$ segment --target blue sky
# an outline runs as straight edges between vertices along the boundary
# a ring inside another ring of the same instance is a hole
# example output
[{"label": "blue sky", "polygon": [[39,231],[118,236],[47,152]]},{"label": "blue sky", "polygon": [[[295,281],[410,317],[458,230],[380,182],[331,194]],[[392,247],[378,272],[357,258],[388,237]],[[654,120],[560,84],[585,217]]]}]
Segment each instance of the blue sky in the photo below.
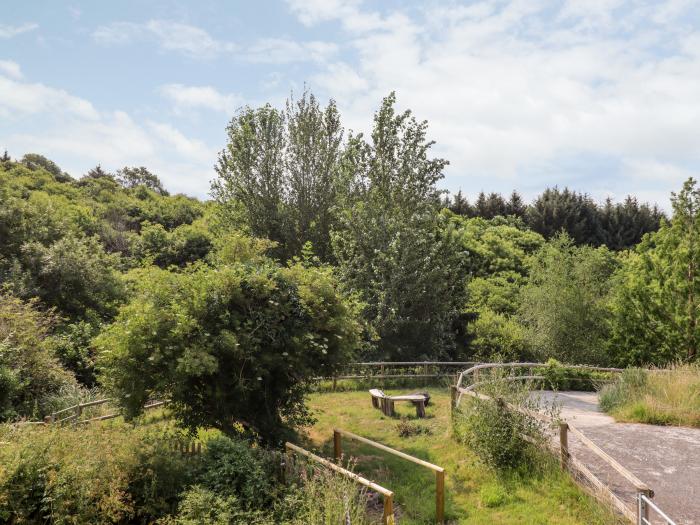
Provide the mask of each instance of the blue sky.
[{"label": "blue sky", "polygon": [[481,2],[362,2],[357,0],[219,1],[23,2],[8,0],[0,13],[0,145],[16,158],[29,151],[45,154],[76,177],[99,163],[111,170],[127,165],[145,165],[158,174],[170,189],[206,198],[228,119],[243,105],[282,104],[287,95],[308,85],[320,99],[336,98],[347,130],[367,131],[381,98],[395,89],[400,108],[411,108],[419,119],[428,119],[435,153],[451,160],[442,186],[453,191],[460,188],[472,197],[481,190],[508,192],[514,188],[530,198],[549,185],[569,186],[600,198],[620,199],[630,193],[668,208],[669,194],[700,169],[700,2],[683,0],[661,2],[608,0],[489,0]]}]

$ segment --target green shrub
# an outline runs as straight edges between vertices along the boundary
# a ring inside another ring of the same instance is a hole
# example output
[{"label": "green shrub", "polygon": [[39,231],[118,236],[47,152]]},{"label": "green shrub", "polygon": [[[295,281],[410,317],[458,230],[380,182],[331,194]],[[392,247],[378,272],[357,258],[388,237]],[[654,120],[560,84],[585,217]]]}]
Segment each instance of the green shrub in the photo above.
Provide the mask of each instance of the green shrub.
[{"label": "green shrub", "polygon": [[290,525],[335,525],[349,523],[356,525],[369,525],[370,521],[367,515],[367,492],[363,489],[359,489],[354,481],[327,470],[316,470],[314,474],[303,480],[297,488],[290,490],[286,496],[275,508],[275,523]]},{"label": "green shrub", "polygon": [[193,480],[193,468],[189,460],[169,449],[169,435],[145,429],[130,429],[121,425],[106,424],[74,429],[54,427],[13,429],[4,426],[0,432],[0,440],[10,444],[0,447],[0,521],[12,523],[48,523],[55,524],[152,522],[159,517],[175,512],[179,495]]},{"label": "green shrub", "polygon": [[198,484],[224,498],[235,497],[242,508],[248,509],[269,507],[276,493],[276,488],[274,484],[273,473],[265,460],[263,451],[256,451],[246,441],[236,440],[221,436],[208,441],[201,466],[201,472],[197,480]]},{"label": "green shrub", "polygon": [[10,295],[3,295],[0,291],[0,421],[22,417],[41,418],[47,413],[47,399],[65,387],[77,384],[71,374],[63,369],[53,355],[47,336],[54,322],[53,315],[40,311],[36,302],[24,302]]},{"label": "green shrub", "polygon": [[486,398],[464,397],[460,406],[453,414],[453,430],[457,439],[469,446],[485,465],[498,471],[529,469],[536,465],[540,454],[539,450],[546,440],[546,426],[543,422],[520,411],[509,408],[507,404],[524,408],[531,411],[545,409],[549,416],[556,419],[557,415],[555,407],[541,407],[538,401],[528,396],[531,385],[510,383],[505,381],[492,381],[481,390],[490,397]]},{"label": "green shrub", "polygon": [[615,373],[592,370],[581,368],[576,368],[564,365],[555,359],[551,358],[547,360],[545,367],[538,367],[533,370],[534,374],[544,376],[544,381],[543,388],[553,390],[558,390],[595,391],[600,389],[601,385],[610,381],[615,377]]},{"label": "green shrub", "polygon": [[235,264],[214,268],[200,264],[180,274],[154,268],[140,272],[133,300],[121,310],[115,322],[98,336],[94,343],[101,351],[99,361],[103,371],[102,380],[124,409],[128,418],[138,415],[147,400],[155,396],[169,398],[171,412],[188,428],[213,427],[234,436],[238,424],[268,441],[284,442],[284,431],[295,425],[308,423],[312,420],[304,402],[317,377],[331,375],[350,360],[359,342],[360,327],[355,304],[342,294],[330,268],[306,268],[299,264],[282,268],[268,261],[266,265]]},{"label": "green shrub", "polygon": [[491,508],[503,505],[508,500],[508,496],[504,488],[496,484],[489,484],[482,487],[479,493],[480,500],[483,506]]},{"label": "green shrub", "polygon": [[182,495],[182,499],[178,507],[177,516],[167,517],[159,521],[159,525],[273,525],[271,518],[263,512],[246,510],[242,508],[236,496],[223,496],[195,484]]},{"label": "green shrub", "polygon": [[531,360],[532,352],[525,331],[524,327],[513,318],[505,314],[495,312],[488,308],[478,310],[478,317],[474,322],[469,324],[469,333],[473,338],[471,345],[475,353],[474,358],[479,360],[493,361],[497,355],[499,360],[510,361]]}]

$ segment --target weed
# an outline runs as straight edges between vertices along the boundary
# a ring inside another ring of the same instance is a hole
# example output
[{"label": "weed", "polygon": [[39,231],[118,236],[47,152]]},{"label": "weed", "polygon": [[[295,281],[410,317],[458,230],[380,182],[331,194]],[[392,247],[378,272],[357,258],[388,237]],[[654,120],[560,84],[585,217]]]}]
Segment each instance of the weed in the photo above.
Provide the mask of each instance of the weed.
[{"label": "weed", "polygon": [[428,435],[432,435],[432,430],[428,427],[419,424],[415,422],[411,421],[404,417],[402,417],[396,427],[399,436],[404,438],[408,437],[417,436],[423,434]]}]

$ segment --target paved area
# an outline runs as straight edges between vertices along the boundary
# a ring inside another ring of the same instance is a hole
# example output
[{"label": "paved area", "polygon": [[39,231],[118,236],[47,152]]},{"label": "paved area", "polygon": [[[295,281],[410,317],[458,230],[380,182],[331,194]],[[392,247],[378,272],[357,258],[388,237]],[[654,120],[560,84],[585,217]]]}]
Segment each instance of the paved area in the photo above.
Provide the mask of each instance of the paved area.
[{"label": "paved area", "polygon": [[[533,393],[548,403],[555,402],[561,405],[561,417],[579,429],[602,449],[653,489],[655,493],[653,501],[679,525],[700,525],[700,429],[627,423],[617,423],[600,410],[596,393],[584,392],[544,392]],[[577,440],[574,436],[570,436],[569,446],[572,454],[582,460],[598,478],[609,484],[617,495],[633,509],[635,504],[635,492],[628,482]]]}]

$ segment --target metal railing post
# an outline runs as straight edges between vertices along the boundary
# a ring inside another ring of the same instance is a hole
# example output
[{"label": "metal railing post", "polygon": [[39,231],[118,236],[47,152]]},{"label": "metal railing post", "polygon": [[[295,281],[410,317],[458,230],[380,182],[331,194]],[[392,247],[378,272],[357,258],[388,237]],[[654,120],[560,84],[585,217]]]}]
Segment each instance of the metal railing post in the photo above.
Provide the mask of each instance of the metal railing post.
[{"label": "metal railing post", "polygon": [[645,525],[649,524],[649,507],[646,502],[644,497],[648,495],[645,490],[638,490],[637,495],[638,506],[637,519],[638,525]]}]

